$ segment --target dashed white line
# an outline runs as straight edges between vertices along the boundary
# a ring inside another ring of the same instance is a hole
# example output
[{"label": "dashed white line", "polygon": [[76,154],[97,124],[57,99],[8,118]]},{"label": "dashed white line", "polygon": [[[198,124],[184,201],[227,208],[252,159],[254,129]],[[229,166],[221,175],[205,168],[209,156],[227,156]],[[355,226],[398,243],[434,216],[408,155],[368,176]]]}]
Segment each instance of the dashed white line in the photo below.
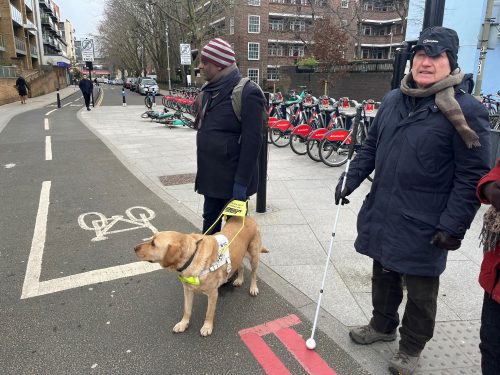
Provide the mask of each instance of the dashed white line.
[{"label": "dashed white line", "polygon": [[49,130],[49,122],[48,118],[44,118],[44,128],[46,131]]},{"label": "dashed white line", "polygon": [[62,106],[64,107],[68,106],[72,103],[70,102],[68,103]]},{"label": "dashed white line", "polygon": [[47,116],[51,114],[53,112],[57,110],[57,109],[58,108],[54,109],[46,113],[45,116]]},{"label": "dashed white line", "polygon": [[51,141],[51,136],[46,136],[45,143],[46,147],[45,148],[45,160],[49,161],[52,160],[52,156]]}]

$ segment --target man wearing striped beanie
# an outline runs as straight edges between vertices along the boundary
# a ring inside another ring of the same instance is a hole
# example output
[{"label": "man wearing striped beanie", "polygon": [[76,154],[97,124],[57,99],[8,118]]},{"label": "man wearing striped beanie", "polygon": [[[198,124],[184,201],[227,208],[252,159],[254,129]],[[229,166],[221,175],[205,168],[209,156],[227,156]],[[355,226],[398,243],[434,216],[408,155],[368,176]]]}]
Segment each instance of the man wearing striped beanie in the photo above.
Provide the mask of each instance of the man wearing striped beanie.
[{"label": "man wearing striped beanie", "polygon": [[[258,158],[262,141],[263,112],[265,107],[265,99],[259,86],[251,81],[245,84],[241,98],[241,122],[237,117],[233,109],[231,96],[234,88],[242,78],[235,61],[235,53],[230,44],[218,37],[209,41],[201,50],[199,67],[206,82],[202,87],[202,91],[197,98],[197,111],[195,125],[198,130],[197,137],[197,171],[195,189],[198,193],[204,195],[203,218],[203,234],[214,224],[225,205],[233,199],[244,200],[256,193],[258,180]],[[219,232],[222,224],[219,220],[207,234]]]}]

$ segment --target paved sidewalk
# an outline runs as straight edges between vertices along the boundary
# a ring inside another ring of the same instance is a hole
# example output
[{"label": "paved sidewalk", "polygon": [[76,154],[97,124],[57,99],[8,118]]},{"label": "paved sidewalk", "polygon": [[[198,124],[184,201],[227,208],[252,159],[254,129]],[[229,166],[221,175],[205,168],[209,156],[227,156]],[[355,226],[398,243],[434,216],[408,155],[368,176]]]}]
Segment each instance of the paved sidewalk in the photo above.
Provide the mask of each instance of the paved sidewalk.
[{"label": "paved sidewalk", "polygon": [[[251,199],[250,212],[260,223],[264,244],[271,251],[261,257],[262,263],[259,276],[297,307],[312,321],[326,261],[336,209],[333,199],[336,182],[344,167],[332,168],[295,154],[288,148],[279,149],[270,144],[267,186],[267,213],[255,214],[255,196]],[[96,107],[91,112],[79,111],[79,117],[94,133],[98,135],[128,168],[148,186],[176,209],[181,214],[200,227],[201,223],[202,198],[193,191],[192,176],[196,171],[195,132],[187,128],[168,128],[140,117],[145,107],[130,105],[126,107]],[[447,268],[441,279],[435,336],[423,353],[417,374],[480,374],[479,329],[483,293],[477,281],[482,254],[478,238],[485,207],[481,207],[459,251],[450,252]],[[353,244],[356,234],[356,217],[362,202],[370,187],[370,182],[365,182],[351,195],[350,204],[342,207],[327,277],[318,327],[331,337],[370,372],[374,374],[388,374],[388,361],[397,347],[397,342],[360,346],[352,343],[347,334],[349,327],[366,324],[371,316],[371,259],[355,253]],[[1,118],[12,109],[1,106],[0,112]]]}]

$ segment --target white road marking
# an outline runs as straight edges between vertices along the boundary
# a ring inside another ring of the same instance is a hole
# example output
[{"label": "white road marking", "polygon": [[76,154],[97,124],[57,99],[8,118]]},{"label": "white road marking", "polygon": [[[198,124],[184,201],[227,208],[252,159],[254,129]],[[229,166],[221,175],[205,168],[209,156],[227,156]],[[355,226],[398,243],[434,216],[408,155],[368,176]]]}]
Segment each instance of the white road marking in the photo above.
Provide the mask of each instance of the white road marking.
[{"label": "white road marking", "polygon": [[45,160],[49,161],[52,160],[52,156],[51,141],[51,136],[46,136],[45,145],[46,145],[45,150]]},{"label": "white road marking", "polygon": [[47,116],[51,114],[52,113],[57,110],[57,109],[58,108],[54,109],[46,113],[45,116]]},{"label": "white road marking", "polygon": [[49,122],[48,118],[44,118],[44,128],[45,130],[49,130]]},{"label": "white road marking", "polygon": [[38,295],[38,288],[41,271],[42,259],[46,236],[46,229],[49,203],[50,201],[50,195],[51,181],[44,181],[42,184],[38,209],[35,225],[30,254],[29,256],[25,278],[23,286],[21,299]]},{"label": "white road marking", "polygon": [[70,102],[68,103],[62,106],[64,107],[68,106],[72,103]]},{"label": "white road marking", "polygon": [[74,107],[79,107],[82,105],[80,104],[72,104],[69,106]]},{"label": "white road marking", "polygon": [[7,169],[9,169],[14,167],[17,165],[14,163],[8,163],[10,164],[6,164],[3,166]]},{"label": "white road marking", "polygon": [[[96,270],[40,282],[41,271],[46,235],[48,212],[50,197],[51,181],[44,181],[42,185],[38,210],[36,219],[32,244],[27,266],[22,292],[21,299],[29,298],[53,293],[84,286],[152,272],[161,269],[161,265],[154,263],[138,262]],[[141,219],[144,215],[145,214],[141,214]]]}]

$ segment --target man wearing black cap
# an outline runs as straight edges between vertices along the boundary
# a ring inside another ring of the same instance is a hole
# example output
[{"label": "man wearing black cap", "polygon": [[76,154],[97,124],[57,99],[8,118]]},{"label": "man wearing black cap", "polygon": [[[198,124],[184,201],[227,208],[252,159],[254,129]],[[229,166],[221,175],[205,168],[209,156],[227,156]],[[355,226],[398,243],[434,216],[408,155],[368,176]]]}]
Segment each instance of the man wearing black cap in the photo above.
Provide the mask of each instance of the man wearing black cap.
[{"label": "man wearing black cap", "polygon": [[336,204],[349,202],[344,198],[353,191],[375,170],[375,178],[359,212],[357,224],[358,234],[355,244],[356,251],[373,258],[372,295],[373,315],[368,325],[350,330],[350,338],[358,344],[369,344],[379,341],[393,341],[397,338],[396,330],[400,323],[398,308],[403,299],[402,279],[406,279],[407,299],[401,325],[399,349],[390,361],[389,370],[394,374],[413,374],[421,353],[434,331],[440,275],[445,269],[448,251],[457,250],[480,205],[475,195],[475,187],[480,177],[488,171],[490,148],[488,115],[483,106],[469,94],[473,84],[471,75],[464,75],[458,67],[457,60],[459,41],[456,31],[443,27],[431,27],[422,31],[411,58],[411,72],[404,77],[399,88],[387,94],[370,129],[366,143],[351,164],[345,188],[341,189],[341,179],[335,191]]}]

